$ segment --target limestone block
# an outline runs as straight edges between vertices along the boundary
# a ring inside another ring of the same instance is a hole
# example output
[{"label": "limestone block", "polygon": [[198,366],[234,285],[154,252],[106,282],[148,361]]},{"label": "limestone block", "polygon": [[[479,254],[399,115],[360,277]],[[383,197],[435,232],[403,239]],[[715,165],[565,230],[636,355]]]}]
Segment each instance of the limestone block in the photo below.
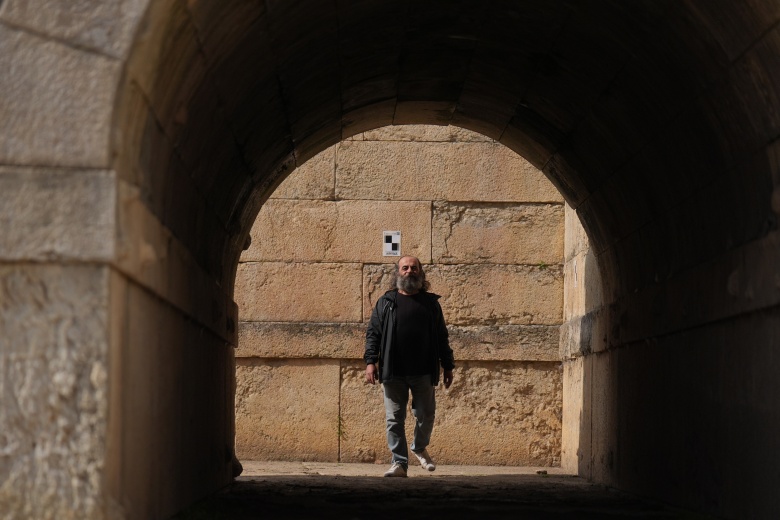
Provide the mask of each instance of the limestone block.
[{"label": "limestone block", "polygon": [[188,248],[176,239],[143,202],[138,189],[123,181],[119,181],[118,223],[116,264],[119,270],[171,304],[179,308],[231,344],[235,344],[237,337],[237,308],[231,298],[210,274],[204,271]]},{"label": "limestone block", "polygon": [[139,0],[73,0],[66,2],[47,0],[4,0],[0,15],[0,19],[14,25],[28,28],[35,32],[49,35],[67,41],[75,47],[84,47],[117,58],[124,56],[129,49],[137,22],[147,2]]},{"label": "limestone block", "polygon": [[251,363],[242,362],[237,366],[236,415],[236,451],[239,459],[257,460],[337,461],[339,446],[339,388],[340,370],[338,361],[288,360],[283,362],[256,360]]},{"label": "limestone block", "polygon": [[[234,376],[233,354],[222,338],[210,333],[193,319],[133,281],[126,285],[126,314],[116,317],[124,326],[117,358],[112,358],[112,375],[118,373],[118,383],[112,390],[118,393],[119,407],[111,410],[112,431],[120,431],[119,438],[112,438],[111,461],[118,459],[119,500],[128,518],[167,518],[205,493],[225,485],[231,480],[230,456],[232,444],[233,401],[232,380]],[[179,484],[172,486],[166,484],[174,480]]]},{"label": "limestone block", "polygon": [[406,141],[429,142],[493,142],[493,140],[478,133],[454,126],[416,125],[392,125],[361,133],[361,138],[355,140],[374,141]]},{"label": "limestone block", "polygon": [[294,170],[279,186],[271,195],[271,199],[303,199],[330,200],[334,198],[335,169],[336,152],[339,145],[335,145],[328,148]]},{"label": "limestone block", "polygon": [[603,295],[601,279],[596,257],[589,249],[567,260],[564,266],[565,283],[564,288],[564,319],[568,320],[585,314],[601,307],[603,300]]},{"label": "limestone block", "polygon": [[4,518],[75,519],[102,517],[108,390],[108,268],[98,266],[20,265],[0,266],[0,371],[2,379],[0,394],[0,506]]},{"label": "limestone block", "polygon": [[[562,305],[563,275],[561,266],[482,265],[436,265],[425,267],[427,278],[431,283],[431,291],[442,296],[440,300],[448,325],[477,325],[492,324],[509,325],[530,324],[553,325],[562,323]],[[394,267],[369,265],[364,269],[364,318],[368,319],[374,304],[387,288],[387,280]]]},{"label": "limestone block", "polygon": [[562,402],[562,422],[561,467],[572,474],[581,474],[579,470],[583,461],[584,452],[580,451],[581,437],[584,433],[585,427],[582,420],[583,408],[584,360],[581,356],[577,358],[563,363]]},{"label": "limestone block", "polygon": [[269,261],[382,262],[388,259],[383,256],[383,230],[401,230],[401,243],[402,253],[420,257],[423,262],[430,261],[431,225],[431,208],[429,202],[379,201],[304,201],[270,200],[263,206],[252,229],[252,245],[242,256],[242,260]]},{"label": "limestone block", "polygon": [[559,325],[502,325],[498,326],[480,325],[472,326],[449,326],[449,341],[457,363],[462,360],[527,361],[556,361],[560,360],[559,349]]},{"label": "limestone block", "polygon": [[567,261],[577,255],[585,252],[589,250],[589,242],[588,237],[577,215],[576,211],[571,208],[568,204],[564,204],[565,212],[564,253],[564,257]]},{"label": "limestone block", "polygon": [[434,205],[432,244],[434,262],[439,263],[548,264],[560,264],[563,257],[563,208],[559,205],[529,205],[463,204],[439,202]]},{"label": "limestone block", "polygon": [[[453,385],[447,391],[441,385],[436,389],[437,401],[436,420],[429,451],[439,464],[473,464],[476,456],[484,465],[527,465],[554,466],[560,464],[561,428],[561,369],[558,363],[526,363],[466,362],[456,368]],[[364,462],[389,463],[390,455],[386,443],[382,388],[364,383],[364,366],[356,365],[343,368],[341,402],[342,420],[341,461],[346,462]],[[413,424],[411,408],[407,414],[407,442],[411,443]]]},{"label": "limestone block", "polygon": [[615,483],[615,468],[617,455],[618,417],[617,404],[619,395],[617,379],[618,375],[615,369],[620,352],[619,350],[589,355],[585,361],[586,379],[590,384],[589,399],[584,402],[585,413],[590,419],[591,433],[591,443],[588,448],[590,459],[588,463],[593,473],[588,477],[609,484]]},{"label": "limestone block", "polygon": [[121,64],[115,60],[42,39],[27,32],[13,29],[0,25],[0,70],[6,71],[0,77],[0,151],[0,162],[7,164],[45,164],[49,165],[106,168],[109,162],[109,146],[114,95]]},{"label": "limestone block", "polygon": [[336,197],[342,199],[371,199],[503,201],[538,202],[562,202],[561,196],[542,173],[506,147],[493,143],[444,143],[347,141],[341,143],[336,166]]},{"label": "limestone block", "polygon": [[114,251],[116,186],[113,172],[40,169],[5,167],[0,167],[0,230],[0,257],[9,260],[32,260],[55,259],[111,260]]},{"label": "limestone block", "polygon": [[240,264],[237,273],[235,285],[244,289],[236,294],[236,302],[239,306],[241,321],[267,321],[360,322],[362,314],[361,299],[361,268],[359,264],[303,263],[252,262]]},{"label": "limestone block", "polygon": [[243,322],[239,323],[239,342],[236,351],[236,357],[289,358],[311,358],[354,359],[363,357],[366,328],[364,324],[346,323],[288,323]]},{"label": "limestone block", "polygon": [[562,371],[559,363],[467,362],[456,367],[453,384],[449,390],[437,389],[437,421],[430,449],[443,464],[465,464],[474,460],[475,454],[485,465],[523,465],[556,466],[560,464],[562,405]]},{"label": "limestone block", "polygon": [[385,464],[390,462],[391,457],[387,447],[382,385],[372,385],[365,382],[365,365],[362,361],[342,365],[341,386],[341,462],[355,462]]}]

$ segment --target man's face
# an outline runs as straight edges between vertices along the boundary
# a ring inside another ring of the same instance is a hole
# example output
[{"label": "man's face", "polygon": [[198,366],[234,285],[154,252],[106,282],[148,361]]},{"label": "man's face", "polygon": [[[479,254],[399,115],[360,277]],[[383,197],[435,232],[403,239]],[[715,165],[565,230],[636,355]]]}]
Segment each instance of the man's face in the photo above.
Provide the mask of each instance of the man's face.
[{"label": "man's face", "polygon": [[399,275],[403,277],[407,277],[411,276],[413,278],[419,277],[421,270],[419,260],[413,257],[403,257],[399,262],[398,267],[399,271]]},{"label": "man's face", "polygon": [[398,275],[396,283],[398,289],[411,294],[415,293],[422,288],[423,282],[421,266],[418,259],[411,257],[404,257],[399,261],[398,268]]}]

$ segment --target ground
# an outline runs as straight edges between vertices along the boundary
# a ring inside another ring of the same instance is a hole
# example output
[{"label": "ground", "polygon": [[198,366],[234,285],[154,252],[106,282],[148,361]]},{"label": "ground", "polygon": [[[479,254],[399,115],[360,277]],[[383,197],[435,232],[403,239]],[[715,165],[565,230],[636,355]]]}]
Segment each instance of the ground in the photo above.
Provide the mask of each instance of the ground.
[{"label": "ground", "polygon": [[386,466],[373,464],[339,464],[296,462],[251,462],[244,462],[244,472],[231,486],[185,510],[174,518],[178,520],[249,519],[331,519],[346,520],[400,518],[407,520],[435,517],[456,520],[477,518],[494,519],[606,519],[629,518],[664,519],[703,519],[707,517],[673,508],[590,483],[556,468],[465,466],[440,466],[431,474],[415,465],[409,467],[409,478],[381,478]]}]

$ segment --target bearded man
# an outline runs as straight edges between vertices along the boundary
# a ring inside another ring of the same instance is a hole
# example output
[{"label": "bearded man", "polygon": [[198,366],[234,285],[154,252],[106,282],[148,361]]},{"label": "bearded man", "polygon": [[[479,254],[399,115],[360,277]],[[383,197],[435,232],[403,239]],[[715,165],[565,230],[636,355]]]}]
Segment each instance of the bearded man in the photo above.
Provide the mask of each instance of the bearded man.
[{"label": "bearded man", "polygon": [[444,388],[449,388],[453,379],[454,360],[438,295],[429,292],[430,287],[418,257],[404,256],[399,261],[391,279],[391,287],[377,302],[367,327],[365,348],[366,382],[373,384],[379,381],[383,384],[388,448],[392,454],[392,464],[384,477],[407,477],[408,455],[405,427],[406,410],[410,391],[412,396],[412,408],[416,421],[411,449],[423,468],[433,472],[436,467],[427,450],[433,428],[435,413],[435,386],[439,384],[440,370],[444,370]]}]

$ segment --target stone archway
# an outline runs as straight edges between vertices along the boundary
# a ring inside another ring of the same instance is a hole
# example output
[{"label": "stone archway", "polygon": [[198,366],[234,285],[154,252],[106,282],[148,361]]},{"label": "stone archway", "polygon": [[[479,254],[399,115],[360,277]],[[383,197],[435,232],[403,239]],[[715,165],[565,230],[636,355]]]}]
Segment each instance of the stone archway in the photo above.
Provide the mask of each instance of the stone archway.
[{"label": "stone archway", "polygon": [[2,340],[4,458],[0,470],[3,506],[42,517],[64,510],[78,516],[162,517],[230,480],[232,355],[236,323],[231,291],[238,257],[260,204],[292,168],[328,146],[361,131],[395,123],[454,124],[493,137],[544,170],[583,222],[601,270],[605,304],[570,323],[583,383],[579,472],[599,482],[725,516],[771,516],[780,509],[776,495],[778,442],[777,367],[778,161],[778,3],[772,0],[727,5],[668,2],[633,5],[536,1],[481,3],[320,2],[90,2],[42,8],[34,1],[6,0],[0,4],[0,64],[11,73],[1,76],[0,129]]}]

